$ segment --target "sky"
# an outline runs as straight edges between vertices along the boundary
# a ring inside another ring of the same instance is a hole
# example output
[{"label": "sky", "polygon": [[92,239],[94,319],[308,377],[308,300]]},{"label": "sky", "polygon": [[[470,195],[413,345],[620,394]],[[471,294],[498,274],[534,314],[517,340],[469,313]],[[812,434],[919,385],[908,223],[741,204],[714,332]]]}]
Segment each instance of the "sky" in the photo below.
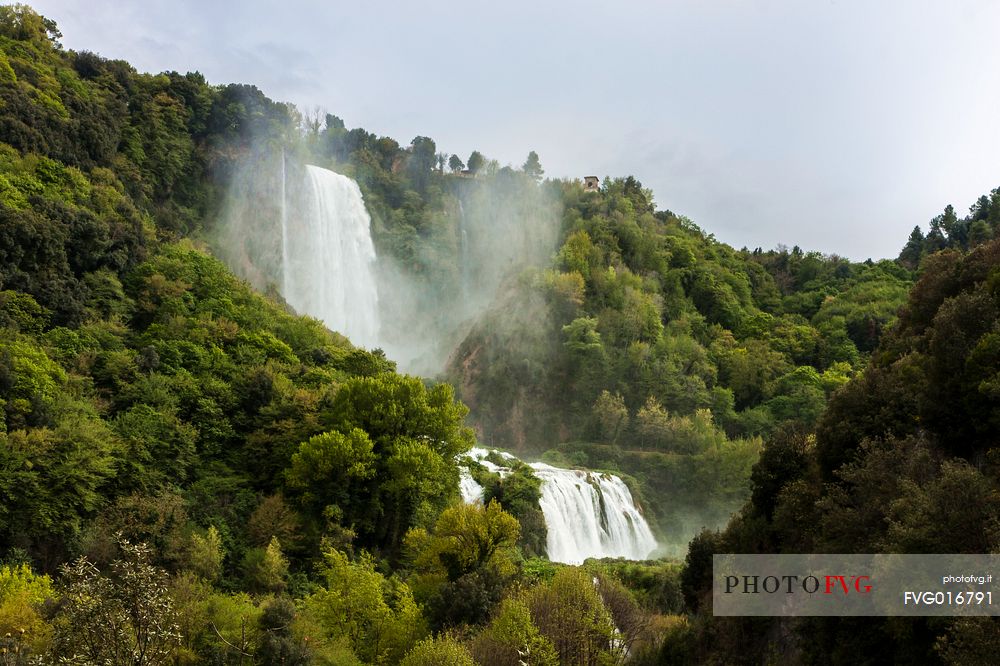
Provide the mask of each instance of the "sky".
[{"label": "sky", "polygon": [[531,149],[537,151],[548,177],[634,176],[654,192],[657,207],[685,215],[720,240],[741,248],[793,246],[856,259],[895,257],[915,224],[923,226],[950,203],[963,215],[978,197],[1000,186],[1000,2],[991,0],[679,0],[601,2],[437,0],[387,2],[380,0],[305,2],[154,0],[28,0],[36,10],[59,23],[64,47],[127,60],[141,71],[200,71],[211,83],[253,83],[273,99],[295,103],[304,113],[331,112],[354,126],[407,143],[416,135],[431,136],[441,151],[466,157],[475,149],[504,164],[521,165]]}]

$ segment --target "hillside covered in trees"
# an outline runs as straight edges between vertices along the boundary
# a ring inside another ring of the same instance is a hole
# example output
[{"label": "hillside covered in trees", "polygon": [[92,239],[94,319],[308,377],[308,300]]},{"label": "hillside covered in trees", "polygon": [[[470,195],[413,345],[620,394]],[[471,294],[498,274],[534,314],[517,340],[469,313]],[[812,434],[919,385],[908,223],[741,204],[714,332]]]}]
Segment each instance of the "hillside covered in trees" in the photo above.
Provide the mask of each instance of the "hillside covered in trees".
[{"label": "hillside covered in trees", "polygon": [[[758,663],[775,654],[810,663],[849,663],[862,649],[872,661],[983,663],[1000,648],[996,621],[884,621],[880,623],[806,619],[787,623],[712,619],[708,585],[712,552],[995,552],[1000,545],[1000,462],[996,454],[1000,397],[1000,189],[982,197],[962,219],[950,208],[907,241],[898,260],[855,262],[802,249],[732,249],[682,216],[656,208],[651,193],[632,177],[606,178],[597,193],[577,181],[547,180],[537,153],[515,169],[474,151],[467,159],[441,152],[431,138],[418,136],[408,145],[345,125],[337,116],[309,117],[247,85],[211,85],[198,73],[141,74],[125,62],[61,48],[57,25],[23,6],[0,7],[0,639],[8,663],[563,664]],[[240,280],[226,264],[221,223],[233,210],[247,168],[276,156],[329,166],[356,179],[364,193],[377,248],[416,289],[411,312],[435,312],[425,331],[451,330],[435,376],[406,376],[382,350],[365,350],[285,305],[275,284]],[[526,472],[490,488],[485,505],[459,502],[457,456],[478,441],[560,464],[622,473],[674,559],[562,566],[540,558],[537,481]],[[490,210],[486,223],[516,217],[535,226],[473,275],[463,272],[460,224],[475,210]],[[538,254],[519,264],[523,247]]]}]

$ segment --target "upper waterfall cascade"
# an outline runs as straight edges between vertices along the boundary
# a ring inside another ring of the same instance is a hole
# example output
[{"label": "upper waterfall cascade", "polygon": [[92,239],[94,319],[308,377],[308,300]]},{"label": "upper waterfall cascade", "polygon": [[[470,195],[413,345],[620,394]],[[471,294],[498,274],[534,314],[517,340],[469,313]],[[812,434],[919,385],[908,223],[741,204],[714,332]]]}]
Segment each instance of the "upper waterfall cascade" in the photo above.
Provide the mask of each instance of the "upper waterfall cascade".
[{"label": "upper waterfall cascade", "polygon": [[321,319],[330,329],[342,333],[354,343],[369,348],[378,346],[380,321],[375,266],[376,256],[370,229],[371,221],[358,186],[354,180],[321,167],[305,165],[309,194],[303,204],[292,209],[283,201],[282,213],[282,296],[296,311]]},{"label": "upper waterfall cascade", "polygon": [[[656,549],[657,543],[645,519],[634,502],[630,491],[622,479],[615,475],[590,471],[558,468],[544,463],[536,462],[529,465],[541,482],[540,506],[547,526],[547,553],[550,560],[578,565],[588,558],[620,557],[636,560],[645,559]],[[473,478],[467,467],[461,467],[460,489],[465,502],[483,501],[483,489]],[[473,448],[467,456],[491,472],[504,476],[509,469],[488,460],[489,449]],[[499,453],[504,459],[515,459],[511,454]]]}]

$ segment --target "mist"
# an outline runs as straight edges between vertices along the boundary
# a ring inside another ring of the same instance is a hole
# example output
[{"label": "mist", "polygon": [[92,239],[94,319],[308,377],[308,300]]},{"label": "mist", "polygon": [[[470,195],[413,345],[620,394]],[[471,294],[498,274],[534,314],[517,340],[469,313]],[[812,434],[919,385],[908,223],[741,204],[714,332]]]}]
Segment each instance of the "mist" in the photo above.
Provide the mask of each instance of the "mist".
[{"label": "mist", "polygon": [[281,152],[270,150],[262,146],[255,146],[227,169],[220,178],[225,184],[225,191],[216,221],[209,229],[209,239],[214,251],[237,275],[246,280],[256,289],[272,296],[280,295],[279,288],[282,283],[282,202],[287,195],[285,191],[287,180],[283,178]]},{"label": "mist", "polygon": [[[376,209],[366,210],[362,193],[357,191],[357,201],[338,204],[322,200],[314,182],[318,173],[348,183],[332,198],[351,199],[355,181],[333,173],[352,174],[351,168],[310,158],[307,154],[257,142],[231,170],[223,206],[210,238],[218,254],[235,272],[259,290],[281,297],[296,313],[315,317],[359,346],[382,349],[401,371],[427,377],[440,376],[453,352],[484,314],[496,305],[504,285],[529,270],[548,266],[556,248],[562,211],[557,187],[508,168],[489,168],[480,176],[453,176],[442,179],[440,207],[422,230],[402,242]],[[369,267],[347,246],[368,242],[376,247]],[[410,256],[400,257],[392,248],[405,242]]]},{"label": "mist", "polygon": [[378,262],[382,319],[381,343],[390,358],[396,360],[402,370],[426,376],[436,376],[443,370],[449,357],[485,312],[497,304],[504,284],[530,269],[547,266],[556,248],[561,214],[561,205],[553,189],[509,169],[479,178],[452,178],[445,208],[447,216],[434,235],[418,246],[419,264],[437,266],[435,273],[415,273],[390,255],[382,254]]}]

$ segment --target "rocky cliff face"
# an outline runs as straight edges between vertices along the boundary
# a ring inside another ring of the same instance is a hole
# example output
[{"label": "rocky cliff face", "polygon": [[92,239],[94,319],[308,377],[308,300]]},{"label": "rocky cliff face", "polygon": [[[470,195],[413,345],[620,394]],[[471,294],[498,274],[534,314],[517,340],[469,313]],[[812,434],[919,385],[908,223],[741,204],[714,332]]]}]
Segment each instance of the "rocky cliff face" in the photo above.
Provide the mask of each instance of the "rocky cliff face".
[{"label": "rocky cliff face", "polygon": [[565,431],[560,422],[561,415],[539,407],[551,403],[547,396],[554,369],[549,366],[559,339],[552,327],[547,304],[541,291],[532,286],[533,277],[525,275],[505,285],[502,296],[453,352],[447,364],[445,378],[455,386],[460,398],[470,409],[469,423],[476,429],[479,440],[487,445],[504,447],[516,451],[542,450],[547,447],[546,442],[556,442],[560,431]]}]

